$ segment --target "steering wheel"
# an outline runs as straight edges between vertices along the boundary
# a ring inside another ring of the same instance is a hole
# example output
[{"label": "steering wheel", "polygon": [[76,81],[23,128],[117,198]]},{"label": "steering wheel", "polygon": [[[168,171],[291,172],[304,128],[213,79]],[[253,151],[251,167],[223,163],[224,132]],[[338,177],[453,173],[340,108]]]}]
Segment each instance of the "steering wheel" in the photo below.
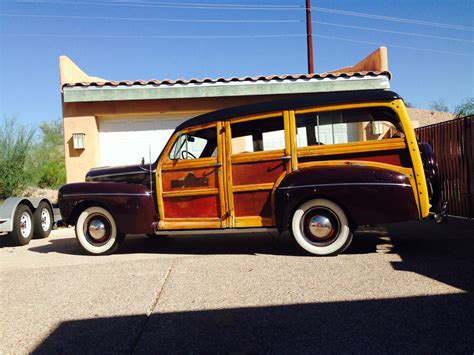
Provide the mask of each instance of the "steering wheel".
[{"label": "steering wheel", "polygon": [[185,150],[184,149],[181,153],[182,159],[189,159],[189,156],[193,157],[192,158],[192,159],[196,159],[196,156],[190,152]]}]

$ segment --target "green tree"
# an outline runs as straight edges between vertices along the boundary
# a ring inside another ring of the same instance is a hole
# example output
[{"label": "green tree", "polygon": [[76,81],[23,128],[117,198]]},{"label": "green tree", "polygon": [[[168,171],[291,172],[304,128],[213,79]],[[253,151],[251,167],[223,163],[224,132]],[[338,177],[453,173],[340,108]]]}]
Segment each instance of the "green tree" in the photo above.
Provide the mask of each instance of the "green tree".
[{"label": "green tree", "polygon": [[29,161],[30,183],[43,188],[57,188],[65,183],[66,179],[64,157],[63,134],[63,127],[62,120],[58,119],[53,121],[43,122],[40,126],[40,135],[32,150]]},{"label": "green tree", "polygon": [[449,112],[449,108],[446,104],[444,100],[445,99],[439,98],[438,100],[432,101],[431,102],[429,107],[432,111],[445,112]]},{"label": "green tree", "polygon": [[474,115],[474,98],[470,98],[466,99],[460,104],[455,107],[454,113],[456,117],[457,118],[472,115]]},{"label": "green tree", "polygon": [[25,171],[25,165],[33,138],[35,132],[34,128],[19,124],[15,116],[11,116],[3,119],[0,125],[0,181],[3,186],[3,196],[0,197],[6,197],[21,193],[27,181],[27,175]]}]

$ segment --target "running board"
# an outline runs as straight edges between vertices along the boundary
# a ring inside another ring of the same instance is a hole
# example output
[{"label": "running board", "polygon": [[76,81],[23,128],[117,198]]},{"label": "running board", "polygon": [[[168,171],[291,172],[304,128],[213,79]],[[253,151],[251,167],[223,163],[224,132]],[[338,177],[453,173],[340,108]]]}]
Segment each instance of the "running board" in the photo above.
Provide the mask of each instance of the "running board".
[{"label": "running board", "polygon": [[227,229],[201,229],[179,230],[163,230],[155,231],[155,235],[192,235],[215,234],[232,234],[255,233],[278,233],[277,228],[231,228]]}]

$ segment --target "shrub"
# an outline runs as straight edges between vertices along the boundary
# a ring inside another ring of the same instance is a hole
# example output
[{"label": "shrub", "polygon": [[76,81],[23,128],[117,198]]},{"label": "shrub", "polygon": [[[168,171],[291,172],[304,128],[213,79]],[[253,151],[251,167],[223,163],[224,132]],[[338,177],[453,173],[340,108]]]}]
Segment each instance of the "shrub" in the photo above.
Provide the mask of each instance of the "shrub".
[{"label": "shrub", "polygon": [[38,186],[42,188],[51,188],[56,189],[66,182],[66,177],[64,159],[63,132],[62,120],[53,120],[55,121],[43,122],[40,126],[40,136],[32,148],[30,156],[28,160],[28,169],[29,181],[31,185]]},{"label": "shrub", "polygon": [[27,175],[25,171],[25,164],[33,138],[35,130],[19,124],[15,116],[4,118],[0,126],[0,181],[3,186],[3,196],[4,198],[21,192],[24,187],[27,180]]}]

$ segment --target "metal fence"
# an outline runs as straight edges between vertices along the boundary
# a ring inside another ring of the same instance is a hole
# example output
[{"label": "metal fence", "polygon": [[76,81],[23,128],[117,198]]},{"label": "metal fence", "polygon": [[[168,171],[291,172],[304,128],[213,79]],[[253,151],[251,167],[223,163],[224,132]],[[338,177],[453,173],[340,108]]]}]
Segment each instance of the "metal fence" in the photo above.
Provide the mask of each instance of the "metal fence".
[{"label": "metal fence", "polygon": [[439,167],[439,171],[442,187],[442,197],[444,201],[448,201],[448,214],[470,218],[474,218],[474,167],[473,163],[474,151],[474,116],[470,116],[415,129],[420,142],[426,142],[430,143],[435,152]]}]

